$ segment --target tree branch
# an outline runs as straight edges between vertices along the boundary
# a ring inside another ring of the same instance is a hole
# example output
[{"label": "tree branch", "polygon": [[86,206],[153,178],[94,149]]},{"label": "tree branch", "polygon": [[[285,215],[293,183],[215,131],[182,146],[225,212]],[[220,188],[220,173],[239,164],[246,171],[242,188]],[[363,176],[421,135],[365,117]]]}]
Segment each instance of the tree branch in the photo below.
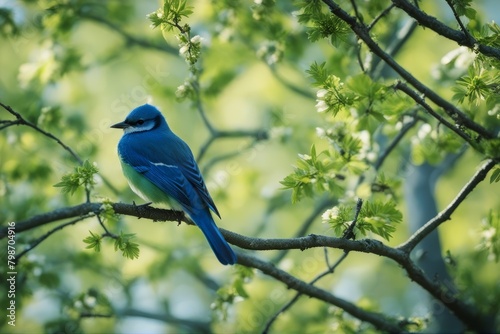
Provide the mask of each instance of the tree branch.
[{"label": "tree branch", "polygon": [[[263,334],[267,334],[271,327],[278,317],[286,311],[297,302],[299,298],[303,295],[302,292],[297,292],[293,298],[289,302],[284,305],[268,320],[264,329],[262,332]],[[327,269],[323,272],[318,275],[312,280],[308,284],[313,285],[322,278],[328,275],[333,273],[340,263],[347,258],[348,254],[347,252],[344,252],[339,258],[333,266],[328,263],[328,252],[326,248],[324,248],[327,265]]]},{"label": "tree branch", "polygon": [[47,137],[55,141],[75,159],[79,164],[83,164],[83,160],[68,146],[62,142],[59,138],[50,133],[45,131],[34,124],[25,119],[21,114],[13,110],[11,107],[0,102],[0,106],[1,106],[7,111],[16,117],[16,121],[12,124],[25,125],[33,129]]},{"label": "tree branch", "polygon": [[[344,251],[343,253],[335,263],[334,265],[330,265],[328,258],[328,253],[327,248],[324,248],[325,256],[325,260],[327,265],[327,269],[322,273],[315,277],[309,284],[313,285],[322,278],[328,275],[333,273],[338,266],[348,257],[349,251]],[[267,322],[264,331],[263,329],[263,334],[267,333],[274,322],[275,322],[279,315],[283,313],[288,309],[298,300],[302,294],[300,291],[272,317]],[[362,199],[358,198],[358,199],[354,216],[354,219],[347,229],[344,232],[342,238],[350,239],[354,239],[355,237],[353,230],[357,222],[358,217],[363,203]]]},{"label": "tree branch", "polygon": [[[446,287],[435,281],[431,278],[426,277],[424,273],[410,258],[409,254],[398,248],[393,248],[385,245],[379,241],[371,239],[364,239],[357,241],[353,241],[345,239],[312,234],[306,237],[291,239],[267,239],[251,238],[221,229],[225,237],[230,243],[244,248],[256,250],[287,249],[297,249],[304,250],[308,248],[321,247],[327,247],[373,254],[392,259],[402,267],[406,272],[409,278],[423,288],[452,311],[455,315],[461,319],[468,328],[481,332],[490,330],[493,326],[490,319],[483,316],[472,306],[465,303],[450,293]],[[244,260],[241,264],[245,264]]]},{"label": "tree branch", "polygon": [[371,30],[376,24],[380,19],[389,14],[389,13],[395,6],[396,5],[392,4],[385,9],[376,17],[373,20],[367,27],[368,30]]},{"label": "tree branch", "polygon": [[442,211],[438,215],[428,222],[418,230],[404,243],[397,248],[407,253],[411,252],[416,245],[423,239],[440,225],[451,218],[452,214],[479,183],[483,181],[488,173],[488,172],[498,163],[491,159],[486,161],[461,190],[452,202]]},{"label": "tree branch", "polygon": [[429,15],[412,4],[408,1],[404,0],[392,0],[393,4],[404,11],[410,16],[414,18],[419,24],[432,30],[438,34],[456,42],[457,44],[469,47],[471,49],[476,50],[482,54],[499,59],[500,59],[500,49],[479,43],[469,34],[465,32],[453,29],[444,24],[436,18]]},{"label": "tree branch", "polygon": [[[358,23],[356,19],[343,10],[339,5],[332,0],[322,0],[329,8],[332,14],[341,19],[349,25],[351,29],[368,47],[372,52],[384,61],[405,80],[421,93],[443,109],[448,115],[458,123],[476,132],[481,137],[488,139],[494,138],[494,135],[480,125],[471,120],[467,115],[441,96],[418,80],[398,63],[373,40],[366,26]],[[402,0],[393,0],[396,6],[398,2],[407,2]]]},{"label": "tree branch", "polygon": [[463,23],[453,5],[452,0],[446,0],[447,3],[451,9],[455,18],[459,25],[463,33],[466,35],[467,39],[473,42],[475,42],[473,38]]},{"label": "tree branch", "polygon": [[178,49],[167,44],[156,44],[144,39],[135,36],[125,31],[119,26],[99,16],[94,15],[89,13],[80,13],[82,18],[95,22],[104,26],[117,33],[124,38],[126,44],[131,45],[136,45],[141,47],[163,52],[173,55],[178,56],[179,54]]},{"label": "tree branch", "polygon": [[120,317],[139,317],[147,319],[151,319],[163,322],[167,324],[178,326],[186,328],[189,332],[210,333],[210,323],[208,322],[178,318],[171,314],[166,312],[160,313],[154,313],[136,309],[130,308],[125,309],[116,311],[116,315]]},{"label": "tree branch", "polygon": [[441,123],[454,132],[472,146],[474,147],[476,146],[476,142],[460,129],[452,124],[442,116],[438,113],[430,106],[426,103],[424,97],[421,96],[407,85],[404,83],[398,80],[394,86],[394,89],[399,90],[403,92],[411,98],[419,105],[423,107],[423,109]]},{"label": "tree branch", "polygon": [[265,274],[274,278],[284,283],[289,288],[293,289],[311,297],[321,300],[345,310],[346,312],[359,319],[367,322],[379,329],[388,332],[397,333],[401,333],[405,331],[404,327],[397,323],[392,322],[382,314],[371,312],[360,308],[354,304],[337,297],[330,293],[307,283],[293,276],[269,263],[258,259],[252,256],[238,252],[237,256],[239,264],[261,270]]},{"label": "tree branch", "polygon": [[[54,135],[42,129],[36,125],[25,119],[22,115],[11,108],[11,107],[0,102],[0,106],[1,106],[7,111],[16,117],[16,121],[1,121],[4,122],[8,122],[6,126],[0,127],[0,131],[8,126],[15,125],[25,125],[31,128],[49,138],[55,141],[65,150],[79,163],[77,164],[83,165],[83,159],[74,151],[67,145]],[[101,175],[100,176],[103,182],[114,194],[118,194],[119,192],[111,183],[111,182]],[[90,196],[89,190],[85,189],[87,198],[88,200]]]},{"label": "tree branch", "polygon": [[373,166],[376,171],[378,171],[386,159],[389,155],[397,146],[409,130],[413,128],[417,124],[420,119],[415,115],[414,115],[411,121],[404,124],[402,128],[398,133],[392,140],[390,143],[379,156]]},{"label": "tree branch", "polygon": [[28,247],[27,247],[22,251],[15,256],[15,262],[18,263],[21,258],[30,251],[32,250],[42,242],[54,233],[61,230],[67,226],[76,224],[78,222],[93,216],[93,214],[89,214],[87,215],[83,215],[79,217],[68,222],[64,223],[49,231],[45,234],[38,238],[30,242],[29,243]]},{"label": "tree branch", "polygon": [[[42,214],[17,222],[15,228],[17,233],[27,231],[47,224],[65,219],[84,216],[93,217],[101,212],[103,203],[85,203],[71,207],[66,207]],[[139,218],[146,218],[155,221],[173,221],[178,222],[182,221],[188,224],[193,224],[187,218],[182,211],[169,210],[156,208],[147,206],[140,206],[129,204],[117,203],[112,204],[115,213],[132,216]],[[0,228],[0,240],[6,237],[8,232],[7,226]]]},{"label": "tree branch", "polygon": [[[385,245],[379,241],[371,239],[364,239],[357,241],[311,234],[305,237],[286,239],[264,239],[247,237],[224,229],[220,229],[227,241],[242,248],[256,250],[284,250],[297,249],[304,250],[309,248],[324,247],[374,254],[391,259],[403,267],[411,279],[438,299],[460,318],[469,328],[481,331],[490,327],[487,321],[473,308],[453,296],[450,297],[446,288],[425,276],[421,269],[416,266],[411,260],[409,254],[411,247],[405,246],[394,248]],[[102,203],[84,203],[77,206],[60,209],[17,222],[16,227],[16,234],[25,231],[59,220],[86,215],[97,214],[101,211]],[[182,221],[189,223],[183,212],[155,208],[143,205],[139,206],[114,202],[112,206],[116,213],[159,221]],[[490,160],[479,172],[483,180],[487,172],[493,167],[494,163]],[[247,256],[242,254],[239,260],[241,264],[256,263]],[[6,238],[9,228],[3,226],[0,230],[0,239]],[[316,297],[319,290],[312,291],[308,290],[301,291],[305,294]],[[258,264],[258,269],[267,270],[274,265],[266,262],[264,267]],[[371,315],[362,314],[362,320],[371,319]],[[375,322],[381,327],[386,322]],[[311,285],[308,289],[317,289]],[[348,306],[351,311],[352,305]],[[300,284],[308,284],[304,282]],[[471,192],[472,188],[467,193]]]}]

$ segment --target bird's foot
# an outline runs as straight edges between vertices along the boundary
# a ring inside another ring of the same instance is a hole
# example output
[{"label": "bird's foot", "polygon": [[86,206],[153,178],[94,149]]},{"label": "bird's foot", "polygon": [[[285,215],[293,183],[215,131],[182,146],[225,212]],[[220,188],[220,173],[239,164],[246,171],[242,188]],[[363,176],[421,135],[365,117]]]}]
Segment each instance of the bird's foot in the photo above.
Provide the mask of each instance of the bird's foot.
[{"label": "bird's foot", "polygon": [[189,225],[196,225],[192,219],[183,211],[180,211],[182,216],[177,220],[178,224],[178,226],[183,222],[184,222]]}]

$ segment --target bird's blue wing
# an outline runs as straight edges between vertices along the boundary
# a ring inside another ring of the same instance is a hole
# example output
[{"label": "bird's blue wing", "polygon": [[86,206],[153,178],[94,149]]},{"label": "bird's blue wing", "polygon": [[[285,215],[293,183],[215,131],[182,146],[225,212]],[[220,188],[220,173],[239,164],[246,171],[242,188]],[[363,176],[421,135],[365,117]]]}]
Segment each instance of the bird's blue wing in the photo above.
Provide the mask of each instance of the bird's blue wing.
[{"label": "bird's blue wing", "polygon": [[159,188],[172,199],[179,203],[188,214],[192,214],[194,210],[201,210],[203,207],[195,190],[178,167],[173,165],[167,165],[159,163],[155,164],[150,164],[147,169],[143,174],[147,179]]},{"label": "bird's blue wing", "polygon": [[[135,151],[123,149],[119,146],[120,157],[126,165],[131,167],[163,192],[167,198],[164,199],[174,200],[187,212],[191,211],[193,194],[194,190],[193,188],[176,165],[169,165],[162,163],[157,163],[147,160],[143,155],[139,155],[132,153]],[[146,189],[138,189],[144,193]],[[149,199],[155,201],[155,199],[151,198]]]},{"label": "bird's blue wing", "polygon": [[183,173],[186,178],[192,185],[196,190],[201,198],[212,211],[220,218],[220,215],[207,189],[201,174],[198,167],[193,157],[191,160],[186,160],[180,167]]},{"label": "bird's blue wing", "polygon": [[171,131],[169,134],[168,146],[162,147],[164,156],[168,156],[168,160],[172,162],[174,165],[178,166],[183,175],[195,190],[200,198],[205,204],[208,207],[220,218],[220,215],[217,208],[206,187],[205,183],[191,151],[188,145],[173,133]]}]

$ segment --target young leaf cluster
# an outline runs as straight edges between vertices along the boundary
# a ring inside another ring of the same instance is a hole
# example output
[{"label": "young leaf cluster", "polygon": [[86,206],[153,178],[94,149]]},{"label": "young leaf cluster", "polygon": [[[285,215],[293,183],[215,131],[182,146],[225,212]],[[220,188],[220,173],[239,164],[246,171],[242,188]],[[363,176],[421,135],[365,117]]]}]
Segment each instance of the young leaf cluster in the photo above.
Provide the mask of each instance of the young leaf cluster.
[{"label": "young leaf cluster", "polygon": [[323,38],[328,38],[332,44],[338,47],[343,42],[347,42],[347,40],[351,31],[348,26],[344,21],[324,10],[321,1],[313,0],[315,1],[305,1],[297,5],[301,10],[297,16],[299,23],[300,23],[309,27],[307,34],[310,41],[313,42],[317,41]]},{"label": "young leaf cluster", "polygon": [[102,209],[101,210],[99,214],[103,222],[111,223],[115,223],[119,218],[119,215],[116,214],[114,210],[112,205],[112,201],[108,199],[105,199],[100,209]]},{"label": "young leaf cluster", "polygon": [[459,16],[464,16],[470,19],[475,19],[477,12],[474,8],[470,7],[473,1],[471,0],[449,0],[450,3],[454,8],[456,12]]},{"label": "young leaf cluster", "polygon": [[[122,232],[118,235],[111,236],[114,240],[114,247],[115,251],[120,250],[125,258],[132,259],[137,259],[140,252],[138,244],[132,241],[136,234],[126,234]],[[100,252],[103,236],[101,235],[95,234],[90,230],[90,236],[88,236],[82,241],[87,244],[86,249],[92,249],[97,252]]]},{"label": "young leaf cluster", "polygon": [[344,112],[344,116],[351,116],[352,111],[360,123],[365,126],[368,118],[377,123],[382,123],[386,121],[383,110],[389,110],[388,106],[383,105],[388,99],[388,88],[380,83],[372,80],[368,75],[360,74],[349,77],[344,81],[336,75],[329,73],[326,67],[326,63],[319,63],[314,62],[307,72],[313,80],[313,84],[320,88],[316,94],[316,110],[321,113],[325,112],[337,116],[339,112]]},{"label": "young leaf cluster", "polygon": [[499,182],[500,180],[500,167],[497,167],[497,168],[493,170],[492,175],[490,177],[490,184]]},{"label": "young leaf cluster", "polygon": [[122,255],[126,258],[131,259],[135,259],[139,258],[139,254],[140,252],[138,244],[132,241],[133,238],[135,238],[135,234],[131,233],[132,234],[126,234],[122,232],[115,239],[114,243],[114,247],[115,251],[122,250]]},{"label": "young leaf cluster", "polygon": [[305,196],[311,197],[317,192],[340,190],[341,186],[337,183],[344,178],[342,175],[337,175],[335,170],[340,170],[343,164],[341,160],[336,156],[334,157],[326,150],[318,154],[314,145],[310,149],[310,154],[299,154],[299,158],[292,174],[288,175],[285,179],[280,182],[286,189],[292,189],[292,202],[295,203]]},{"label": "young leaf cluster", "polygon": [[245,288],[245,284],[249,283],[254,278],[254,273],[253,269],[244,266],[236,265],[234,274],[231,283],[220,288],[213,303],[211,304],[211,308],[217,312],[222,320],[226,320],[228,315],[228,311],[231,305],[237,301],[242,299],[246,299],[250,297]]},{"label": "young leaf cluster", "polygon": [[371,189],[372,193],[382,193],[390,195],[392,198],[396,198],[396,190],[401,186],[401,180],[396,178],[390,178],[386,176],[384,172],[380,172],[377,176],[375,180],[371,184]]},{"label": "young leaf cluster", "polygon": [[499,71],[495,69],[487,70],[483,68],[478,68],[471,66],[468,70],[468,74],[457,80],[457,85],[452,88],[455,93],[454,97],[459,103],[463,103],[467,99],[469,103],[477,106],[484,101],[491,105],[500,102],[497,95],[500,91],[500,87],[497,81]]},{"label": "young leaf cluster", "polygon": [[[355,226],[355,230],[365,236],[370,232],[380,236],[388,241],[392,237],[392,233],[396,230],[395,224],[402,223],[402,213],[396,207],[396,203],[392,201],[385,202],[379,201],[365,201],[359,215]],[[327,210],[322,216],[322,222],[330,225],[333,230],[335,235],[341,236],[352,221],[354,211],[352,205],[339,205]]]},{"label": "young leaf cluster", "polygon": [[87,160],[80,166],[75,167],[74,172],[63,175],[61,181],[53,186],[61,188],[63,193],[68,193],[72,196],[82,185],[85,190],[90,190],[95,184],[94,175],[98,173],[99,171],[96,165],[91,163]]},{"label": "young leaf cluster", "polygon": [[492,261],[499,262],[500,258],[500,210],[495,211],[491,210],[488,216],[484,219],[482,223],[480,232],[481,240],[478,246],[478,249],[488,252],[488,260]]},{"label": "young leaf cluster", "polygon": [[148,17],[152,24],[155,28],[159,26],[163,29],[170,31],[175,27],[179,28],[180,30],[184,29],[179,25],[183,17],[187,17],[193,13],[193,7],[187,5],[187,0],[165,0],[162,8],[148,15]]},{"label": "young leaf cluster", "polygon": [[87,244],[86,249],[94,249],[95,252],[100,252],[101,249],[102,237],[101,235],[95,234],[91,231],[89,231],[90,235],[83,239],[83,242]]},{"label": "young leaf cluster", "polygon": [[[187,5],[187,0],[165,0],[163,6],[155,12],[149,14],[148,17],[152,23],[152,27],[155,28],[159,26],[164,30],[171,31],[175,29],[179,32],[176,36],[179,43],[179,53],[185,60],[189,66],[189,69],[192,74],[196,76],[198,71],[195,65],[198,61],[201,55],[201,37],[198,35],[191,37],[191,28],[189,24],[181,24],[182,18],[186,18],[193,13],[193,7]],[[179,90],[175,93],[181,99],[186,97],[189,95]]]}]

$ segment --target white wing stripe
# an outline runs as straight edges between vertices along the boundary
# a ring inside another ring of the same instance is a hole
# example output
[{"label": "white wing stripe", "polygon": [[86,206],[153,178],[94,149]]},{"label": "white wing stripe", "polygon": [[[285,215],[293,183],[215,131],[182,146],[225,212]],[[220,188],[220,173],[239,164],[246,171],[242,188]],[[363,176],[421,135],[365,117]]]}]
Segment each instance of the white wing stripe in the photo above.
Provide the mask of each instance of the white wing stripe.
[{"label": "white wing stripe", "polygon": [[174,165],[170,165],[159,162],[155,163],[152,163],[153,165],[158,166],[162,166],[172,168],[178,168],[178,167]]}]

